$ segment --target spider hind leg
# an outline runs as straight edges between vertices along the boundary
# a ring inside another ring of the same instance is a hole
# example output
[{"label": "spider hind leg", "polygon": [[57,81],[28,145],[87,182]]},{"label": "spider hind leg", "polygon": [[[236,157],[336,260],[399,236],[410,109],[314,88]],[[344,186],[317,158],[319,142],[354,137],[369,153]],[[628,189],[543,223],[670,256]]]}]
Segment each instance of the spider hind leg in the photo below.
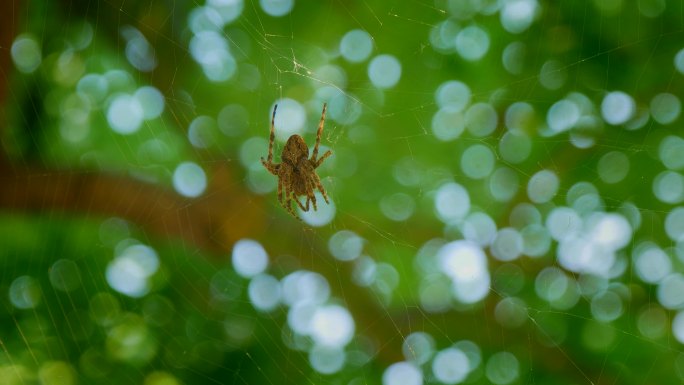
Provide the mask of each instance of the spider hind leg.
[{"label": "spider hind leg", "polygon": [[[314,174],[313,183],[316,187],[321,193],[324,199],[327,204],[330,204],[327,194],[321,182],[320,178],[319,176]],[[315,202],[314,205],[315,207]]]},{"label": "spider hind leg", "polygon": [[308,197],[306,203],[306,207],[303,205],[297,197],[293,197],[293,199],[304,212],[305,210],[305,212],[309,210],[309,202]]},{"label": "spider hind leg", "polygon": [[[279,199],[281,204],[290,214],[296,218],[301,221],[301,218],[297,215],[292,207],[291,202],[293,198],[293,192],[291,186],[291,174],[289,173],[287,168],[282,169],[285,171],[281,176],[281,181],[278,185],[283,184],[285,185],[285,202],[282,201],[279,194]],[[301,203],[294,197],[298,204]]]}]

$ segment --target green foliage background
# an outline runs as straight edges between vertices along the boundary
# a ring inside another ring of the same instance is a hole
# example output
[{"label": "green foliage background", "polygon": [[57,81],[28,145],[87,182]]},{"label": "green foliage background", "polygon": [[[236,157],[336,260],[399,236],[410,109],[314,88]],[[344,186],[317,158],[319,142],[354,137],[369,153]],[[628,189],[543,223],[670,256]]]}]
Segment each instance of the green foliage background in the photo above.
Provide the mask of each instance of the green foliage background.
[{"label": "green foliage background", "polygon": [[[409,333],[423,331],[432,335],[437,351],[465,338],[479,345],[484,361],[498,351],[512,351],[520,361],[518,384],[664,384],[684,381],[684,355],[670,325],[677,309],[664,309],[660,336],[644,336],[636,325],[645,308],[659,307],[656,286],[643,283],[631,269],[632,245],[649,240],[666,250],[676,272],[683,272],[677,244],[664,233],[664,219],[678,205],[657,200],[652,190],[653,176],[664,169],[657,151],[664,136],[684,134],[681,117],[665,126],[651,119],[638,131],[602,123],[582,133],[596,143],[585,150],[572,145],[569,132],[544,137],[547,109],[573,91],[584,94],[598,112],[605,93],[619,89],[633,96],[639,108],[647,108],[653,96],[666,91],[680,97],[684,78],[672,64],[684,37],[684,6],[678,1],[541,1],[534,23],[519,35],[506,32],[497,13],[477,12],[496,1],[297,1],[291,13],[282,17],[268,16],[256,1],[246,0],[241,15],[222,30],[239,65],[236,76],[225,82],[210,82],[189,53],[189,13],[203,4],[189,1],[15,1],[2,5],[2,145],[0,191],[0,381],[9,384],[168,384],[289,383],[380,384],[386,367],[403,359],[402,342]],[[628,265],[625,273],[605,283],[622,296],[623,315],[608,324],[593,319],[588,296],[569,309],[558,310],[535,293],[535,277],[544,268],[557,265],[555,246],[542,258],[523,257],[508,264],[489,257],[493,288],[485,300],[471,306],[452,302],[448,311],[433,313],[421,309],[422,272],[414,266],[423,245],[433,239],[463,239],[462,228],[440,222],[434,209],[435,190],[453,180],[467,188],[474,209],[487,213],[500,228],[507,226],[514,205],[528,201],[525,187],[530,176],[544,168],[558,174],[561,187],[552,202],[537,205],[544,217],[556,206],[565,205],[568,191],[576,182],[589,181],[597,187],[606,211],[619,211],[626,201],[638,208],[642,223],[620,255]],[[338,211],[331,224],[313,228],[290,217],[278,204],[275,191],[260,195],[251,189],[254,180],[275,187],[271,176],[251,173],[241,159],[265,156],[271,105],[280,98],[293,98],[306,106],[306,142],[312,143],[322,101],[316,90],[333,84],[320,69],[333,63],[347,74],[340,91],[362,111],[358,121],[346,126],[329,117],[322,144],[336,153],[318,172]],[[287,307],[266,313],[255,310],[247,295],[248,280],[237,275],[230,264],[233,243],[245,237],[259,241],[270,255],[269,273],[280,279],[298,268],[321,273],[330,284],[333,301],[350,309],[357,329],[344,368],[330,376],[311,368],[306,350],[291,349],[300,342],[286,326]],[[83,74],[104,72],[121,68],[132,75],[118,91],[130,92],[142,85],[156,86],[165,97],[165,111],[131,136],[112,132],[103,110],[91,110],[86,138],[74,143],[63,138],[64,109]],[[520,189],[508,203],[493,200],[487,180],[468,179],[459,164],[460,154],[475,143],[496,150],[505,131],[505,109],[521,100],[536,108],[529,130],[533,150],[524,162],[511,166],[520,178]],[[465,131],[456,141],[438,141],[431,131],[431,120],[438,108],[434,91],[447,80],[459,80],[471,87],[472,102],[488,102],[497,110],[498,127],[490,136],[476,137]],[[132,299],[110,288],[104,272],[126,238],[151,246],[159,257],[161,267],[152,277],[150,294]],[[393,267],[399,284],[391,290],[358,286],[353,282],[354,264],[332,258],[327,239],[340,230],[351,230],[364,239],[364,254]],[[348,63],[337,54],[340,39],[348,30],[365,29],[373,38],[374,54],[393,54],[402,64],[401,81],[389,90],[378,89],[368,80],[367,63]],[[434,27],[448,18],[460,25],[477,25],[489,33],[490,47],[482,59],[473,63],[432,46],[429,36]],[[240,103],[249,115],[239,136],[227,136],[215,128],[206,135],[207,148],[194,148],[188,139],[187,128],[198,115],[216,116],[227,103]],[[159,65],[151,72],[138,72],[126,59],[122,26],[135,26],[154,48]],[[508,328],[494,318],[495,305],[508,295],[508,279],[520,279],[528,318],[522,327]],[[175,167],[186,160],[198,163],[208,175],[208,189],[199,198],[185,198],[173,191],[172,177]],[[11,42],[25,32],[41,43],[42,63],[34,73],[20,73],[10,59]],[[617,149],[630,159],[629,175],[617,184],[603,183],[595,171],[600,157]],[[413,197],[416,207],[409,220],[396,222],[383,215],[378,201],[397,191]],[[49,274],[57,260],[74,261],[75,290],[56,290]],[[522,73],[514,75],[504,69],[501,52],[514,40],[526,44]],[[39,299],[32,309],[18,309],[9,298],[11,284],[24,275],[33,279],[25,294]],[[561,63],[562,87],[551,90],[540,85],[540,67],[551,58]],[[405,187],[394,176],[406,164],[420,183]],[[469,384],[489,384],[483,363],[466,379]],[[509,277],[501,266],[515,264],[524,275]],[[165,151],[143,151],[145,143],[157,139]],[[423,365],[424,383],[436,382],[429,364]],[[256,137],[258,152],[244,149],[245,142]],[[649,18],[643,12],[661,7],[665,10]],[[125,338],[140,339],[131,351]]]}]

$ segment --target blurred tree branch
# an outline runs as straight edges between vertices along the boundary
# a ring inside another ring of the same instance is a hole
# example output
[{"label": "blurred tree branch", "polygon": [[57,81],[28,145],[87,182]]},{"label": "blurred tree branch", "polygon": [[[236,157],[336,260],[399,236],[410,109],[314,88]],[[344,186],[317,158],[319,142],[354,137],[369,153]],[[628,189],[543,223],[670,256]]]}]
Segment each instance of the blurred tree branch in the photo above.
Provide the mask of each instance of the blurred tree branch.
[{"label": "blurred tree branch", "polygon": [[80,171],[51,170],[10,165],[3,161],[0,165],[1,180],[0,199],[0,208],[5,211],[13,211],[43,213],[50,212],[79,213],[90,216],[116,216],[124,218],[165,239],[180,239],[215,255],[223,255],[230,250],[235,241],[246,236],[260,233],[263,226],[264,213],[259,213],[260,203],[234,183],[229,169],[224,165],[215,168],[206,196],[195,199],[187,199],[170,190],[127,177],[94,172]]}]

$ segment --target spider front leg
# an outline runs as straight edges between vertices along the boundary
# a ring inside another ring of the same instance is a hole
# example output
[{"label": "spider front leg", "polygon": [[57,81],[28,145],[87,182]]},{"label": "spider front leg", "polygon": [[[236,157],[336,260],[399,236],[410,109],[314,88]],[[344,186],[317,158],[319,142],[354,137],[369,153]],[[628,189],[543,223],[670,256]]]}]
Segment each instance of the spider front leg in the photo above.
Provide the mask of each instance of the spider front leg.
[{"label": "spider front leg", "polygon": [[317,158],[318,154],[319,146],[321,138],[325,120],[325,116],[327,107],[327,103],[324,103],[321,117],[317,131],[317,133],[316,140],[311,159],[314,160]]},{"label": "spider front leg", "polygon": [[322,157],[317,160],[312,157],[312,159],[311,159],[314,163],[314,168],[318,168],[323,162],[325,159],[332,155],[332,151],[328,150]]},{"label": "spider front leg", "polygon": [[[273,154],[273,146],[275,138],[274,125],[274,121],[276,113],[277,108],[277,104],[276,104],[273,111],[270,128],[269,144],[268,153],[268,164],[272,164]],[[263,158],[262,157],[262,162],[265,165]]]},{"label": "spider front leg", "polygon": [[278,176],[279,174],[280,164],[275,164],[271,162],[267,161],[262,157],[261,156],[261,161],[264,167],[272,174]]}]

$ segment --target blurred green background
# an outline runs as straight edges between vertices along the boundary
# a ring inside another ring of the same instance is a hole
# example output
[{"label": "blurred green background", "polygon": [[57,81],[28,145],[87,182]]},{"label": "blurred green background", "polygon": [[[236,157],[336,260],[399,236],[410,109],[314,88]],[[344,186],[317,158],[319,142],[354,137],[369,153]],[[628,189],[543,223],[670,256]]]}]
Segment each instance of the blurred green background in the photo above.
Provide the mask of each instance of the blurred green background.
[{"label": "blurred green background", "polygon": [[[684,5],[676,0],[590,0],[557,2],[536,0],[334,1],[271,0],[143,1],[107,0],[9,1],[0,7],[0,384],[403,384],[671,384],[684,382],[684,174],[684,139],[680,100],[684,83]],[[277,179],[259,163],[267,155],[270,117],[277,102],[275,163],[289,135],[299,134],[312,146],[323,103],[329,104],[320,148],[334,153],[317,171],[332,202],[294,218],[277,202]]]}]

